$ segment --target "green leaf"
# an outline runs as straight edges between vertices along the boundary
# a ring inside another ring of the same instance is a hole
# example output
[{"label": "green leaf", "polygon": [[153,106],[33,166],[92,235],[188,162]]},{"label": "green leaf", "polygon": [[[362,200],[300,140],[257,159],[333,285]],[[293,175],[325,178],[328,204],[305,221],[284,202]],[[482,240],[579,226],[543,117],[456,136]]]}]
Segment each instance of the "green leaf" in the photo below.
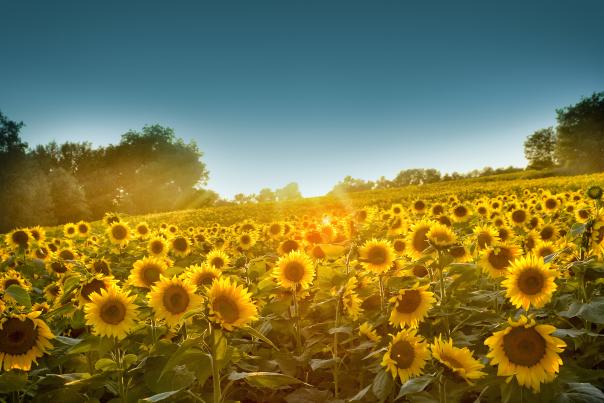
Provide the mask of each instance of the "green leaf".
[{"label": "green leaf", "polygon": [[604,393],[593,385],[588,383],[568,383],[568,390],[560,394],[556,400],[557,403],[579,403],[577,402],[586,403],[600,403],[604,401]]},{"label": "green leaf", "polygon": [[126,354],[123,358],[123,365],[124,369],[127,369],[132,365],[138,360],[137,356],[134,354]]},{"label": "green leaf", "polygon": [[331,392],[324,390],[304,388],[299,388],[294,391],[285,397],[285,401],[288,403],[308,403],[325,402],[329,401],[332,396]]},{"label": "green leaf", "polygon": [[25,388],[28,380],[28,375],[24,372],[10,371],[4,373],[0,375],[0,390],[4,393],[14,392],[19,391]]},{"label": "green leaf", "polygon": [[340,327],[330,328],[328,331],[329,334],[342,333],[349,335],[352,335],[352,328],[349,326],[342,326]]},{"label": "green leaf", "polygon": [[407,381],[401,386],[397,399],[398,399],[409,394],[417,393],[423,391],[434,379],[434,377],[430,375],[425,375],[420,377],[414,378]]},{"label": "green leaf", "polygon": [[169,356],[169,358],[161,372],[159,376],[161,378],[167,372],[171,370],[176,366],[184,362],[186,356],[190,353],[193,348],[198,351],[197,349],[201,342],[202,338],[195,338],[191,339],[188,339],[183,342],[174,353]]},{"label": "green leaf", "polygon": [[31,300],[28,292],[23,288],[16,284],[12,284],[5,290],[5,294],[13,298],[18,304],[23,306],[27,308],[31,308]]},{"label": "green leaf", "polygon": [[303,384],[309,387],[313,387],[298,379],[284,374],[269,372],[250,372],[244,373],[232,372],[227,379],[234,381],[242,379],[251,386],[262,388],[276,389],[285,386],[297,384]]},{"label": "green leaf", "polygon": [[156,394],[152,396],[142,399],[138,400],[141,402],[156,402],[164,400],[173,396],[181,392],[182,388],[177,390],[169,391]]},{"label": "green leaf", "polygon": [[575,238],[579,236],[585,231],[586,225],[585,223],[581,224],[582,223],[574,223],[571,227],[570,229],[570,233],[573,238]]},{"label": "green leaf", "polygon": [[218,329],[214,329],[212,332],[212,338],[210,341],[212,344],[212,352],[213,350],[212,358],[214,362],[220,370],[226,366],[230,360],[231,353],[228,348],[227,340],[222,331]]},{"label": "green leaf", "polygon": [[108,358],[103,358],[98,360],[95,364],[95,369],[104,372],[118,370],[118,366],[116,362]]},{"label": "green leaf", "polygon": [[331,367],[339,361],[339,360],[335,358],[330,358],[332,359],[311,359],[309,363],[311,368],[313,371],[322,368]]},{"label": "green leaf", "polygon": [[279,348],[268,338],[263,334],[252,327],[247,326],[240,329],[250,334],[253,337],[255,337],[263,341],[269,345],[277,351],[279,351]]},{"label": "green leaf", "polygon": [[598,324],[604,324],[604,296],[594,298],[590,303],[583,304],[579,303],[574,303],[566,310],[558,313],[559,315],[568,318],[577,317],[590,322]]},{"label": "green leaf", "polygon": [[359,401],[365,398],[365,397],[371,388],[372,386],[371,384],[366,387],[358,392],[356,395],[349,399],[350,402],[357,401]]},{"label": "green leaf", "polygon": [[63,286],[63,295],[60,300],[60,304],[63,304],[71,299],[71,295],[74,290],[80,285],[80,279],[79,275],[71,275],[64,281]]},{"label": "green leaf", "polygon": [[378,373],[373,382],[371,389],[373,393],[380,401],[384,401],[390,394],[394,386],[394,382],[391,375],[387,372],[382,370]]}]

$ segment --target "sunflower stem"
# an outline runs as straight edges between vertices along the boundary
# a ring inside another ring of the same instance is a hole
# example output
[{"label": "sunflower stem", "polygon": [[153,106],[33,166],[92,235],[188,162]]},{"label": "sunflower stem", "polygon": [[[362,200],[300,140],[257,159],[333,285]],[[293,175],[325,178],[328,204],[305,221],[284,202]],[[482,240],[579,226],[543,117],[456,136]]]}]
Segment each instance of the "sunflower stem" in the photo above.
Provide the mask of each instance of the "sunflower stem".
[{"label": "sunflower stem", "polygon": [[216,363],[216,344],[214,340],[214,330],[211,323],[209,327],[210,331],[211,354],[212,360],[211,362],[212,366],[213,394],[213,403],[220,403],[222,400],[221,386],[220,371]]},{"label": "sunflower stem", "polygon": [[379,283],[380,299],[380,303],[381,313],[385,315],[385,304],[386,306],[385,299],[385,293],[383,281],[383,276],[381,273],[379,276]]},{"label": "sunflower stem", "polygon": [[[339,332],[335,331],[333,337],[333,352],[334,364],[333,368],[334,390],[334,396],[337,400],[339,393],[339,376],[338,350],[338,333]],[[338,297],[336,301],[336,306],[335,317],[334,328],[337,328],[339,324],[341,294],[338,292]]]},{"label": "sunflower stem", "polygon": [[293,302],[295,322],[295,327],[296,349],[296,354],[299,355],[301,354],[301,348],[302,346],[301,339],[300,318],[298,301],[297,294],[297,284],[292,289]]}]

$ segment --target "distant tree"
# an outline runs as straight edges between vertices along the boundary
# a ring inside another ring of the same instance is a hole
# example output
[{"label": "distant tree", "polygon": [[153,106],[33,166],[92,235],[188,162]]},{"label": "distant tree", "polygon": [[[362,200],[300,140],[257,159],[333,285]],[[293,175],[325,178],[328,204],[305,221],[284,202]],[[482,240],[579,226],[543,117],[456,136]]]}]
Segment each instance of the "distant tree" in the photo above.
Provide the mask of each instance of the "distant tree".
[{"label": "distant tree", "polygon": [[557,134],[556,155],[562,165],[577,172],[583,172],[604,171],[604,92],[594,93],[590,98],[583,98],[576,104],[557,110]]},{"label": "distant tree", "polygon": [[393,185],[397,187],[409,185],[417,185],[422,184],[433,183],[437,182],[441,180],[441,174],[438,170],[434,169],[407,169],[399,172],[396,177],[392,181]]},{"label": "distant tree", "polygon": [[361,179],[357,179],[350,176],[346,176],[345,178],[334,186],[330,193],[335,194],[347,193],[363,191],[372,189],[375,187],[375,183],[371,181],[366,181]]},{"label": "distant tree", "polygon": [[553,128],[549,127],[550,128],[541,129],[536,131],[528,137],[524,143],[524,151],[528,164],[527,168],[532,169],[541,169],[550,168],[554,166],[556,162],[555,158],[556,138],[556,134]]},{"label": "distant tree", "polygon": [[272,202],[276,201],[276,194],[269,188],[262,188],[256,198],[257,202]]},{"label": "distant tree", "polygon": [[51,188],[51,195],[54,207],[54,215],[58,223],[63,223],[71,221],[76,221],[90,218],[90,211],[84,191],[79,183],[73,174],[64,168],[56,168],[49,173],[48,177]]},{"label": "distant tree", "polygon": [[275,191],[276,197],[279,202],[285,201],[296,200],[302,198],[302,196],[299,190],[298,184],[294,182],[288,184],[282,188]]}]

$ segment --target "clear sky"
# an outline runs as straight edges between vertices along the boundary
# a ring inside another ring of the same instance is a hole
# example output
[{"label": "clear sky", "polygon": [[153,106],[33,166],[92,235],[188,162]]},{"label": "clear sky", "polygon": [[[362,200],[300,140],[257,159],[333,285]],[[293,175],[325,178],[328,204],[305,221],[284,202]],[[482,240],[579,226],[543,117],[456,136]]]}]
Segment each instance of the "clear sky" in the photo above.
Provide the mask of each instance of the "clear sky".
[{"label": "clear sky", "polygon": [[604,13],[603,1],[354,1],[152,1],[62,1],[0,0],[0,109],[12,119],[26,122],[23,137],[32,145],[54,141],[91,141],[95,144],[117,143],[122,132],[155,123],[174,127],[178,136],[198,142],[210,171],[209,187],[227,197],[239,192],[254,193],[264,187],[276,188],[296,180],[304,196],[322,195],[346,175],[365,179],[390,178],[403,168],[434,167],[444,172],[463,171],[489,166],[525,165],[522,142],[534,130],[555,124],[555,110],[604,89]]}]

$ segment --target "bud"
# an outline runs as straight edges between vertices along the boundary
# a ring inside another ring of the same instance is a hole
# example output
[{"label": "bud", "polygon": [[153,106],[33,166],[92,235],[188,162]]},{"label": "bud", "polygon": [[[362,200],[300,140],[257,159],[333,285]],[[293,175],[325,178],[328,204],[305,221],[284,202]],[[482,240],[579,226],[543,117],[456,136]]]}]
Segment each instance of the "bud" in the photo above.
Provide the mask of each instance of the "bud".
[{"label": "bud", "polygon": [[587,191],[587,196],[592,199],[597,200],[601,199],[603,194],[603,191],[601,187],[596,185],[597,186],[591,186]]}]

